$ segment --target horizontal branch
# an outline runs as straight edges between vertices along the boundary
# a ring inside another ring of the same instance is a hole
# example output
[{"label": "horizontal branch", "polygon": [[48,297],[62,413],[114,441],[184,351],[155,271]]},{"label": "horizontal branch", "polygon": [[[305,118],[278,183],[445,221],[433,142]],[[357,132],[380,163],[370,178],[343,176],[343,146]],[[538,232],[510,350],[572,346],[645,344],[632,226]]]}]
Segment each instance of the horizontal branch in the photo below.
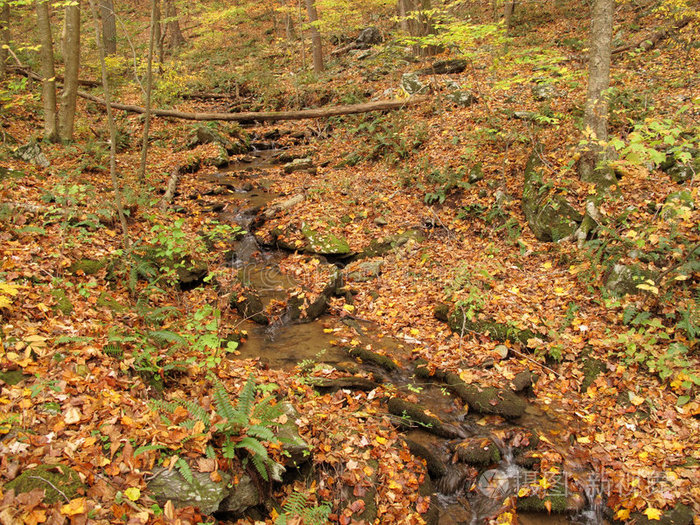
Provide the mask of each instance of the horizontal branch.
[{"label": "horizontal branch", "polygon": [[[394,110],[421,104],[427,101],[429,97],[414,97],[403,100],[385,100],[359,104],[334,106],[330,107],[292,111],[272,112],[209,113],[195,113],[172,110],[156,109],[151,109],[151,115],[154,116],[197,121],[226,121],[247,122],[262,121],[269,122],[285,120],[296,120],[322,118],[334,116],[363,113],[377,111]],[[139,106],[112,102],[111,107],[115,109],[134,113],[145,114],[146,108]],[[100,98],[83,91],[78,91],[78,96],[102,105],[106,105],[104,100]]]}]

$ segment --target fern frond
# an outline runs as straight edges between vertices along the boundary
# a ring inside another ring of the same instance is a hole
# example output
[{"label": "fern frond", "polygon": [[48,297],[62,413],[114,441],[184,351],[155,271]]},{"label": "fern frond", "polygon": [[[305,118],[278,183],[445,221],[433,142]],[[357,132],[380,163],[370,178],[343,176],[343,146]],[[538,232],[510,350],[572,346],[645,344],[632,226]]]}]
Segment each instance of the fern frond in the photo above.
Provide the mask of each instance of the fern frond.
[{"label": "fern frond", "polygon": [[185,480],[191,485],[195,484],[194,476],[190,467],[187,463],[183,458],[178,458],[176,463],[176,467]]},{"label": "fern frond", "polygon": [[133,455],[133,457],[137,457],[139,455],[145,452],[152,450],[160,450],[168,448],[164,445],[154,444],[149,444],[151,445],[147,445],[141,446],[134,450]]},{"label": "fern frond", "polygon": [[255,383],[253,375],[251,374],[245,384],[244,387],[239,396],[238,407],[239,411],[249,417],[252,412],[255,399],[255,395],[257,388],[257,384]]},{"label": "fern frond", "polygon": [[266,423],[269,423],[283,414],[283,409],[274,396],[267,396],[258,403],[253,409],[253,417]]},{"label": "fern frond", "polygon": [[217,382],[214,388],[214,401],[219,415],[228,421],[237,420],[237,416],[239,416],[236,409],[233,405],[227,392],[221,383]]},{"label": "fern frond", "polygon": [[244,448],[254,456],[259,456],[265,460],[269,460],[269,457],[267,451],[260,441],[254,438],[249,436],[245,436],[236,444],[236,448]]},{"label": "fern frond", "polygon": [[260,475],[265,482],[269,481],[269,476],[267,470],[267,462],[257,455],[254,455],[250,457],[253,464]]},{"label": "fern frond", "polygon": [[192,417],[202,422],[207,430],[209,430],[211,423],[210,415],[204,408],[197,404],[191,401],[187,400],[179,400],[178,403],[186,408]]},{"label": "fern frond", "polygon": [[261,441],[267,441],[272,442],[276,441],[275,435],[271,429],[265,426],[259,425],[252,425],[247,429],[247,434]]},{"label": "fern frond", "polygon": [[186,340],[178,334],[174,332],[166,330],[160,330],[156,331],[147,331],[150,338],[158,342],[167,342],[179,344],[186,344]]}]

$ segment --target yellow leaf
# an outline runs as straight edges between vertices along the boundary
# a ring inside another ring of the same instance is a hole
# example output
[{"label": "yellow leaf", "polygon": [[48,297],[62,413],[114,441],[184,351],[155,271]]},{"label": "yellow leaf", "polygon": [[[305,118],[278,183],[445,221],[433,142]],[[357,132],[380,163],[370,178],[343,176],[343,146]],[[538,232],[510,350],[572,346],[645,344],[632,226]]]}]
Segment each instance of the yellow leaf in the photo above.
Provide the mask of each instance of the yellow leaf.
[{"label": "yellow leaf", "polygon": [[334,331],[334,329],[330,328],[327,328],[323,329],[323,332],[326,333],[333,333]]},{"label": "yellow leaf", "polygon": [[642,397],[630,392],[629,395],[630,402],[635,406],[639,406],[644,403],[645,399]]},{"label": "yellow leaf", "polygon": [[137,501],[140,497],[141,493],[139,488],[137,487],[128,487],[124,492],[124,496],[125,494],[126,498],[133,502]]},{"label": "yellow leaf", "polygon": [[549,481],[546,477],[542,477],[539,482],[540,487],[541,487],[546,490],[547,489],[551,487],[551,483]]},{"label": "yellow leaf", "polygon": [[420,334],[420,331],[417,329],[414,328],[410,330],[410,334],[413,336],[416,336]]},{"label": "yellow leaf", "polygon": [[8,307],[12,304],[9,298],[10,297],[8,297],[4,295],[0,295],[0,308],[4,308]]},{"label": "yellow leaf", "polygon": [[355,308],[355,306],[354,305],[346,304],[344,306],[343,304],[343,309],[350,313],[354,312]]},{"label": "yellow leaf", "polygon": [[661,518],[661,511],[658,509],[652,507],[648,507],[643,513],[646,515],[649,520],[660,520]]},{"label": "yellow leaf", "polygon": [[628,509],[621,509],[616,512],[615,517],[617,520],[624,521],[628,519],[630,515],[630,510]]},{"label": "yellow leaf", "polygon": [[545,508],[547,509],[548,513],[551,513],[552,509],[552,504],[551,500],[546,500],[544,503]]},{"label": "yellow leaf", "polygon": [[579,437],[577,438],[577,442],[583,444],[587,444],[591,442],[590,438],[587,436],[583,436],[585,437]]},{"label": "yellow leaf", "polygon": [[86,513],[87,511],[86,500],[85,496],[81,498],[76,498],[61,507],[60,512],[63,515],[70,516],[74,516]]},{"label": "yellow leaf", "polygon": [[551,269],[552,267],[552,263],[550,262],[546,262],[543,264],[543,268],[546,269]]},{"label": "yellow leaf", "polygon": [[375,439],[377,443],[381,444],[385,444],[387,441],[387,439],[383,437],[377,435]]}]

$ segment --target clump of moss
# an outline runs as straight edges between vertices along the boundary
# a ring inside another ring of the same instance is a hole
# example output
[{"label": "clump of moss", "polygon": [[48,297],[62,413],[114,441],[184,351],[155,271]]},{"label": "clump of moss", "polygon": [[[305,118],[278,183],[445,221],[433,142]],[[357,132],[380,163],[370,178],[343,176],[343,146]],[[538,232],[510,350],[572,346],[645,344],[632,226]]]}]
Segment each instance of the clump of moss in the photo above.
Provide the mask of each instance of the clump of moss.
[{"label": "clump of moss", "polygon": [[14,489],[16,493],[25,493],[40,489],[45,490],[44,501],[50,505],[60,501],[65,502],[65,498],[73,499],[83,492],[85,488],[78,474],[73,469],[61,464],[43,465],[25,470],[16,478],[5,485],[5,489]]}]

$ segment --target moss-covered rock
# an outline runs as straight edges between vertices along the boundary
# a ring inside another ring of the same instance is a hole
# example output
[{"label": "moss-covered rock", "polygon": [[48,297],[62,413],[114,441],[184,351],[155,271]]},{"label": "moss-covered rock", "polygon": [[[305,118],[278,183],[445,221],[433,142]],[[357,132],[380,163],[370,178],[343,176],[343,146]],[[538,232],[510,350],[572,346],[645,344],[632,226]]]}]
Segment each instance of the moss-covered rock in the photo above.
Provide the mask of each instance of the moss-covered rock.
[{"label": "moss-covered rock", "polygon": [[633,294],[642,293],[643,289],[638,285],[653,284],[657,275],[636,265],[631,265],[615,264],[609,272],[605,284],[605,288],[611,293],[618,296],[623,296],[627,294]]},{"label": "moss-covered rock", "polygon": [[498,463],[501,458],[500,451],[494,442],[489,437],[473,437],[465,440],[456,445],[454,450],[458,458],[465,463],[476,466],[483,466]]},{"label": "moss-covered rock", "polygon": [[452,438],[459,437],[459,432],[455,427],[442,421],[438,418],[428,414],[424,408],[417,404],[413,403],[395,397],[390,399],[387,404],[388,411],[399,418],[398,422],[399,426],[406,428],[420,427],[427,432],[446,438]]},{"label": "moss-covered rock", "polygon": [[[210,514],[217,511],[222,501],[231,493],[231,489],[227,486],[231,480],[230,476],[224,472],[219,471],[220,481],[215,482],[211,480],[209,473],[194,471],[192,473],[194,484],[185,479],[178,469],[164,469],[156,466],[147,487],[153,498],[162,504],[171,500],[176,507],[183,507],[192,506],[200,509],[203,514]],[[258,503],[257,497],[252,504],[254,505]]]},{"label": "moss-covered rock", "polygon": [[425,238],[423,232],[418,229],[410,229],[399,234],[388,236],[381,240],[373,239],[370,243],[358,256],[358,258],[368,258],[382,256],[412,241],[418,243],[422,242]]},{"label": "moss-covered rock", "polygon": [[70,315],[74,309],[73,305],[67,296],[65,290],[61,289],[55,289],[50,292],[55,301],[55,308],[65,315]]},{"label": "moss-covered rock", "polygon": [[530,156],[525,169],[522,199],[522,209],[526,219],[537,240],[547,242],[551,241],[556,242],[573,234],[583,219],[583,215],[571,206],[564,197],[558,194],[551,188],[544,184],[538,170],[541,165],[540,155],[536,148]]},{"label": "moss-covered rock", "polygon": [[64,496],[71,500],[84,492],[85,488],[77,472],[61,463],[53,465],[42,465],[25,470],[16,478],[5,485],[5,489],[14,489],[16,493],[25,493],[39,489],[45,490],[44,501],[49,504],[59,502],[65,502]]},{"label": "moss-covered rock", "polygon": [[[680,503],[670,509],[664,509],[659,520],[652,520],[642,513],[635,513],[630,516],[630,521],[638,525],[691,525],[693,522],[694,513],[692,508],[686,505]],[[615,523],[621,523],[616,521]]]},{"label": "moss-covered rock", "polygon": [[259,294],[253,290],[246,290],[243,294],[231,297],[231,305],[234,306],[242,317],[250,319],[257,323],[265,325],[269,324],[270,320],[266,314],[263,302]]},{"label": "moss-covered rock", "polygon": [[470,318],[462,314],[457,309],[453,310],[450,306],[444,303],[439,303],[434,310],[434,316],[441,321],[446,322],[453,331],[460,334],[468,332],[487,333],[494,340],[503,342],[508,341],[519,342],[527,347],[528,340],[537,337],[536,333],[527,329],[520,329],[509,324],[505,323],[500,323],[488,318],[480,318],[478,313]]},{"label": "moss-covered rock", "polygon": [[693,148],[686,151],[690,156],[690,160],[684,163],[678,160],[672,151],[666,151],[666,160],[659,165],[660,169],[669,175],[673,181],[680,184],[688,181],[700,175],[700,150]]},{"label": "moss-covered rock", "polygon": [[32,376],[30,375],[26,375],[20,370],[14,370],[6,371],[2,370],[0,373],[0,381],[1,381],[10,386],[13,386],[19,383]]},{"label": "moss-covered rock", "polygon": [[597,359],[591,358],[586,358],[583,363],[583,368],[584,378],[581,384],[581,392],[586,392],[591,385],[602,371],[605,370],[605,363]]},{"label": "moss-covered rock", "polygon": [[102,269],[108,265],[109,260],[105,258],[97,260],[91,259],[81,259],[72,263],[68,268],[68,271],[73,274],[93,275],[97,273]]},{"label": "moss-covered rock", "polygon": [[309,226],[304,224],[300,230],[305,240],[304,252],[321,255],[346,255],[350,254],[350,248],[347,240],[329,233],[325,234],[313,229]]}]

